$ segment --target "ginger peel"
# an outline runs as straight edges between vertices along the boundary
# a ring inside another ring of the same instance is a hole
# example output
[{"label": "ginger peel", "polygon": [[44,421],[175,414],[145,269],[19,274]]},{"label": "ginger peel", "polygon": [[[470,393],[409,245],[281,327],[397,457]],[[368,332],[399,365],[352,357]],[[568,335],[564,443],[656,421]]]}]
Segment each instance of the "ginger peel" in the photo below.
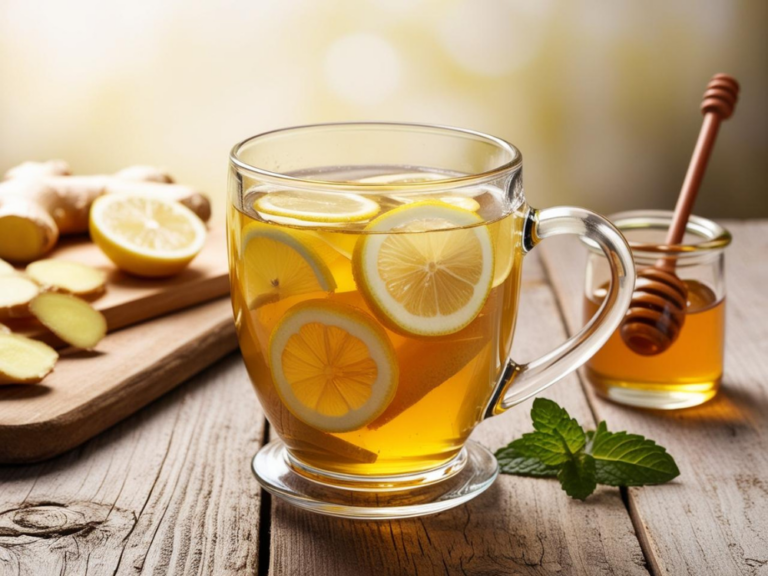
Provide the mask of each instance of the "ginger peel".
[{"label": "ginger peel", "polygon": [[114,175],[72,176],[68,166],[64,161],[57,160],[46,162],[28,162],[9,170],[0,186],[0,257],[15,262],[28,262],[38,259],[53,248],[60,234],[87,233],[89,209],[94,200],[104,194],[142,194],[177,201],[187,206],[205,222],[210,218],[210,202],[206,196],[190,187],[174,183],[171,177],[162,170],[146,166],[137,166],[124,169]]}]

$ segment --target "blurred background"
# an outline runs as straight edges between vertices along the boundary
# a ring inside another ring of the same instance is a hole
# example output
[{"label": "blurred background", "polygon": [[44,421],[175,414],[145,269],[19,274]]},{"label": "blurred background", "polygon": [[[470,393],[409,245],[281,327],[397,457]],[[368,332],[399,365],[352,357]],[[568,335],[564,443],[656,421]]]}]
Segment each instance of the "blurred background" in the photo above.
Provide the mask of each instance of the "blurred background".
[{"label": "blurred background", "polygon": [[66,158],[77,173],[105,173],[138,163],[166,166],[179,181],[199,187],[214,196],[217,218],[223,217],[228,153],[234,143],[259,132],[296,124],[365,119],[449,124],[485,131],[509,140],[522,150],[525,160],[525,190],[532,205],[577,204],[605,213],[627,208],[672,208],[702,120],[697,108],[708,79],[716,72],[729,72],[741,82],[743,92],[734,117],[724,125],[695,211],[709,217],[768,217],[768,122],[763,108],[768,101],[768,2],[761,0],[647,0],[641,1],[557,0],[240,0],[206,1],[0,0],[0,171],[28,159]]}]

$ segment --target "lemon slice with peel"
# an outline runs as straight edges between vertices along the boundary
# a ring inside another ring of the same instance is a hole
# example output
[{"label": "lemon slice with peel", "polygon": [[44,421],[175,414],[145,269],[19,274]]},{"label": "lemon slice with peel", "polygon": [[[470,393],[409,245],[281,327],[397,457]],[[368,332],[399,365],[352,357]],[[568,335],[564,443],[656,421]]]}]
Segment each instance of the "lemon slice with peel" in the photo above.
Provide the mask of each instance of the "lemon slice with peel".
[{"label": "lemon slice with peel", "polygon": [[[331,292],[335,290],[336,284],[331,271],[317,250],[307,240],[310,235],[278,228],[274,226],[257,222],[248,225],[243,231],[242,252],[244,292],[250,307],[263,303],[301,294],[316,292]],[[318,244],[323,245],[320,241],[316,240]]]},{"label": "lemon slice with peel", "polygon": [[376,215],[380,209],[378,203],[373,200],[357,194],[314,191],[286,190],[277,190],[266,193],[258,198],[253,204],[254,210],[273,216],[292,218],[297,220],[327,223],[356,222],[368,220]]},{"label": "lemon slice with peel", "polygon": [[382,215],[368,225],[356,246],[353,258],[353,271],[358,286],[366,300],[382,322],[397,332],[413,335],[433,336],[454,333],[466,326],[479,314],[490,292],[494,269],[493,244],[487,227],[477,214],[439,201],[425,201],[399,207]]},{"label": "lemon slice with peel", "polygon": [[399,184],[420,183],[441,180],[451,178],[441,173],[431,172],[401,172],[397,173],[383,174],[366,177],[356,180],[361,183],[376,184]]},{"label": "lemon slice with peel", "polygon": [[177,202],[138,195],[107,194],[96,199],[91,208],[89,224],[91,238],[112,261],[122,270],[141,276],[156,277],[176,274],[186,267],[202,248],[207,234],[205,225],[191,210]]},{"label": "lemon slice with peel", "polygon": [[466,210],[473,212],[477,212],[481,206],[473,197],[457,194],[452,194],[447,194],[424,195],[402,196],[392,196],[392,198],[403,204],[409,204],[417,202],[430,200],[439,201]]},{"label": "lemon slice with peel", "polygon": [[298,304],[289,310],[275,328],[270,339],[269,348],[270,367],[276,389],[285,406],[299,419],[319,430],[327,432],[347,432],[361,428],[378,417],[389,405],[396,392],[398,380],[398,365],[395,351],[384,330],[370,317],[356,308],[325,300],[310,300]]},{"label": "lemon slice with peel", "polygon": [[516,244],[514,222],[515,216],[507,216],[493,226],[495,234],[494,242],[495,250],[495,262],[494,279],[492,285],[495,288],[504,282],[509,275],[515,262],[515,252]]}]

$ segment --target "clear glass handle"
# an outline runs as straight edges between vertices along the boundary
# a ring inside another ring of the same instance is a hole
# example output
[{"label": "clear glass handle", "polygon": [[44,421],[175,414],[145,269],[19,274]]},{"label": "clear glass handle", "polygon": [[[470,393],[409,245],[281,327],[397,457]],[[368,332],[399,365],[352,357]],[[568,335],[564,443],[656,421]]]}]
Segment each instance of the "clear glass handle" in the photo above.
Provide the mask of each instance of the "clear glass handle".
[{"label": "clear glass handle", "polygon": [[529,212],[523,239],[524,247],[527,252],[542,240],[556,235],[571,234],[590,240],[602,249],[611,267],[611,281],[609,291],[596,314],[583,329],[550,353],[527,364],[516,364],[511,358],[507,360],[497,383],[496,390],[486,413],[487,417],[501,413],[513,406],[539,393],[585,363],[608,339],[622,321],[631,300],[635,282],[635,271],[631,250],[621,233],[606,219],[585,209],[570,207],[557,207],[538,211],[533,209]]}]

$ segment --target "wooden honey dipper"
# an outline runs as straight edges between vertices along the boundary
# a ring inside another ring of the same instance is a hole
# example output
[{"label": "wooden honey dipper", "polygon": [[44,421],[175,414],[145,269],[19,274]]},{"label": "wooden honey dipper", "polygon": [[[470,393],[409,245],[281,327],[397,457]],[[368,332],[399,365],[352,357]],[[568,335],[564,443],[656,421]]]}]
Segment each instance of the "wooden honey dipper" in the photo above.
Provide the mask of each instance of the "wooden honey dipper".
[{"label": "wooden honey dipper", "polygon": [[[635,352],[642,355],[655,355],[667,350],[678,337],[685,321],[688,291],[686,285],[675,273],[676,260],[673,256],[658,259],[655,265],[638,271],[635,289],[629,309],[620,330],[623,341]],[[675,209],[665,242],[668,247],[682,243],[688,221],[722,120],[728,119],[733,113],[740,87],[737,81],[727,74],[715,74],[708,84],[700,108],[704,117],[702,126]]]}]

